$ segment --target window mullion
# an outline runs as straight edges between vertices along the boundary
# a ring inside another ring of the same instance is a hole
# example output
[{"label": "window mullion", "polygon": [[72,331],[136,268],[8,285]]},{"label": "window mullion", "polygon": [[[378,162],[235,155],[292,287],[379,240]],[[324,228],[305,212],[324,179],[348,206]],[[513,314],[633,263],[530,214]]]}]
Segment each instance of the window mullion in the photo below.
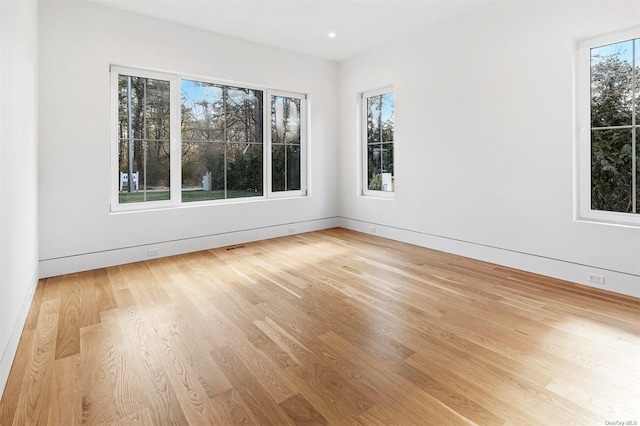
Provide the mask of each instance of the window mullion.
[{"label": "window mullion", "polygon": [[175,76],[170,79],[170,129],[169,133],[170,141],[170,196],[171,200],[174,205],[181,203],[181,172],[182,168],[181,159],[182,146],[181,131],[181,114],[180,91],[180,79]]},{"label": "window mullion", "polygon": [[222,93],[223,99],[223,171],[224,193],[224,199],[228,199],[227,184],[227,152],[229,144],[228,141],[228,116],[227,114],[228,110],[227,106],[228,94],[228,88],[225,86]]},{"label": "window mullion", "polygon": [[133,178],[133,150],[134,142],[133,144],[132,121],[132,96],[131,94],[132,86],[131,82],[132,78],[131,76],[127,76],[127,116],[128,148],[128,180],[129,178],[128,192],[131,193],[132,191],[132,187],[131,183]]},{"label": "window mullion", "polygon": [[271,95],[270,91],[266,91],[263,97],[263,105],[262,112],[263,116],[262,120],[263,124],[262,129],[263,165],[263,191],[266,190],[265,194],[271,194],[273,185],[272,184],[272,137],[272,121],[271,123],[272,106]]},{"label": "window mullion", "polygon": [[631,152],[632,160],[632,212],[637,214],[637,138],[636,118],[637,106],[636,93],[638,85],[637,78],[636,50],[635,48],[637,40],[633,40],[631,44],[632,46],[632,148]]}]

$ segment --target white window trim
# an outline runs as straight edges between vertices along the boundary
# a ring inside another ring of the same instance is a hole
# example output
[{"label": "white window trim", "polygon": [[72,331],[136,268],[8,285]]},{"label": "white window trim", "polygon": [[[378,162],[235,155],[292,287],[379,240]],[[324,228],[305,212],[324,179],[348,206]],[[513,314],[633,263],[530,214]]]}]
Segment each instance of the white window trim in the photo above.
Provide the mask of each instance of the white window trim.
[{"label": "white window trim", "polygon": [[[265,151],[267,151],[267,157],[264,169],[266,174],[265,179],[267,183],[267,198],[281,198],[307,196],[307,176],[308,172],[307,163],[307,124],[308,119],[307,112],[307,95],[299,93],[270,89],[266,91],[266,103],[265,114],[266,118],[263,122],[267,124],[264,127],[269,144],[265,144]],[[272,112],[271,96],[277,96],[300,99],[300,132],[301,136],[300,157],[300,166],[301,190],[277,191],[273,192],[271,174],[272,176],[272,154],[271,143],[272,125],[271,120]]]},{"label": "white window trim", "polygon": [[591,122],[590,118],[591,104],[591,48],[611,44],[640,37],[640,26],[596,37],[580,40],[577,44],[576,73],[576,102],[577,108],[575,138],[575,195],[574,208],[576,220],[634,227],[640,227],[640,214],[602,211],[591,209]]},{"label": "white window trim", "polygon": [[[110,65],[110,120],[111,136],[109,176],[110,213],[129,212],[216,205],[223,204],[250,203],[272,199],[308,196],[309,165],[308,132],[309,113],[306,94],[270,89],[260,86],[244,83],[171,72],[167,72],[115,65]],[[254,197],[221,199],[190,202],[182,202],[181,173],[181,147],[182,143],[180,118],[181,104],[181,80],[190,80],[263,91],[263,195]],[[119,183],[116,178],[119,174],[118,155],[118,106],[118,75],[125,75],[162,80],[170,82],[170,109],[171,113],[170,130],[170,199],[165,201],[119,203]],[[272,192],[271,171],[271,95],[301,98],[301,190]]]},{"label": "white window trim", "polygon": [[[395,200],[395,186],[393,191],[381,191],[368,189],[368,161],[367,138],[367,98],[393,92],[395,97],[395,91],[393,86],[385,86],[387,87],[361,93],[359,97],[360,105],[360,128],[361,132],[359,140],[361,147],[360,151],[361,183],[361,195],[365,197],[391,200]],[[396,132],[394,127],[394,153],[395,149]],[[395,154],[394,156],[394,170],[395,168]]]}]

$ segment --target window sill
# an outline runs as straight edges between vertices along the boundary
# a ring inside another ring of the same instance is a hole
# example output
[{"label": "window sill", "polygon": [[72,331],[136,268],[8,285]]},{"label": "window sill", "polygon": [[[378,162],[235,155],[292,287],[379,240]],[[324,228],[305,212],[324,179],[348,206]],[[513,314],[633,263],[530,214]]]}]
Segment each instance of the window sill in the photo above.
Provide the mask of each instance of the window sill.
[{"label": "window sill", "polygon": [[384,200],[390,201],[394,201],[395,199],[395,192],[372,191],[366,191],[361,194],[361,197],[366,198]]},{"label": "window sill", "polygon": [[614,226],[630,228],[640,228],[640,215],[627,213],[610,212],[590,210],[586,212],[582,212],[576,217],[576,221],[580,222]]}]

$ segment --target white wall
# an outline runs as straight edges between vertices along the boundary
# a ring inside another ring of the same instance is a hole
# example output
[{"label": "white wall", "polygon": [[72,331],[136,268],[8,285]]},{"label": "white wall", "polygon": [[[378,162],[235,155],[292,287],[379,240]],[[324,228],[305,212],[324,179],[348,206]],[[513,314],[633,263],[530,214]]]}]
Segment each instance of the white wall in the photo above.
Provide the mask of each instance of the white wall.
[{"label": "white wall", "polygon": [[[640,230],[574,221],[573,205],[574,53],[576,39],[639,24],[640,2],[592,2],[498,2],[466,16],[420,32],[340,63],[339,72],[340,214],[344,226],[367,232],[376,224],[377,234],[586,284],[587,273],[593,272],[605,275],[607,289],[640,296]],[[395,202],[358,197],[360,177],[356,93],[395,84],[396,94]]]},{"label": "white wall", "polygon": [[[337,66],[335,62],[317,59],[92,4],[62,1],[40,3],[40,166],[41,180],[40,203],[40,268],[42,277],[146,258],[147,247],[160,247],[160,255],[165,255],[286,234],[293,225],[297,232],[335,226],[337,213],[336,122],[335,94],[337,86]],[[303,198],[120,214],[109,214],[110,132],[110,89],[109,64],[148,68],[243,82],[279,89],[308,93],[311,112],[311,156],[310,197]]]},{"label": "white wall", "polygon": [[37,124],[37,67],[38,63],[37,24],[37,5],[35,1],[2,0],[0,4],[0,228],[0,398],[4,389],[38,277],[38,247]]}]

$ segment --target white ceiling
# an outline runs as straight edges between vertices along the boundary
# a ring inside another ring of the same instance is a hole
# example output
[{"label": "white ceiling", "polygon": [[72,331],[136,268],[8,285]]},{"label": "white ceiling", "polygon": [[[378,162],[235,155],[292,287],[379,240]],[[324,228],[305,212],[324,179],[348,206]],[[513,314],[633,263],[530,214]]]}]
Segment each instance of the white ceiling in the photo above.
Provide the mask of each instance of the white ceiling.
[{"label": "white ceiling", "polygon": [[[287,0],[283,1],[261,0],[86,0],[121,9],[255,42],[330,60],[340,60],[350,57],[391,40],[411,33],[430,25],[492,2],[488,0]],[[329,31],[339,35],[334,38],[328,38]]]}]

